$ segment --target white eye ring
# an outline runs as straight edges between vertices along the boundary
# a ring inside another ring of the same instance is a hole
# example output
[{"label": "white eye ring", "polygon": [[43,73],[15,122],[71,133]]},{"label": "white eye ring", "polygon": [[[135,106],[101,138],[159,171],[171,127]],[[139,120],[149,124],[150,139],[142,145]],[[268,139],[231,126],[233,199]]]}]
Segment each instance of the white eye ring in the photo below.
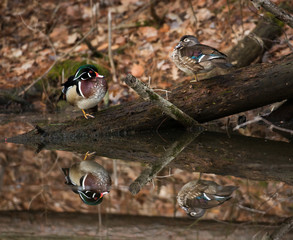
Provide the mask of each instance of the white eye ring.
[{"label": "white eye ring", "polygon": [[187,37],[186,39],[185,37],[184,42],[186,42],[190,41]]}]

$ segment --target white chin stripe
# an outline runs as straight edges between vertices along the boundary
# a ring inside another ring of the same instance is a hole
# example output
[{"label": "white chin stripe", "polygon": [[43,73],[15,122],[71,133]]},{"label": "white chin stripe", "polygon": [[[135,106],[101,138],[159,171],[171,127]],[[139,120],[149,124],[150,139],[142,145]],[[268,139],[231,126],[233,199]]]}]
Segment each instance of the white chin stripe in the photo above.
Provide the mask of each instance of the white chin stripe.
[{"label": "white chin stripe", "polygon": [[81,188],[82,187],[84,190],[85,188],[85,180],[87,176],[87,174],[86,174],[83,179],[82,184]]},{"label": "white chin stripe", "polygon": [[215,195],[216,198],[222,199],[226,198],[223,196]]},{"label": "white chin stripe", "polygon": [[212,200],[205,194],[207,193],[203,193],[204,197],[208,200]]},{"label": "white chin stripe", "polygon": [[81,87],[81,82],[79,80],[78,85],[79,91],[82,97],[85,98],[85,97],[82,92]]},{"label": "white chin stripe", "polygon": [[201,62],[202,58],[206,56],[207,55],[202,55],[198,60],[198,62]]}]

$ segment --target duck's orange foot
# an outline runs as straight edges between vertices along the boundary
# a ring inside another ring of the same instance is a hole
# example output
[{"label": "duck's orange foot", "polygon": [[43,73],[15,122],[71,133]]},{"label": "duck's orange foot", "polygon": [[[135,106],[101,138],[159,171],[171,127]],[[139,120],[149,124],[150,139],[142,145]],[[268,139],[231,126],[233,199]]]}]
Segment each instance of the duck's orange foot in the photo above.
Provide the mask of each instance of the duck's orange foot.
[{"label": "duck's orange foot", "polygon": [[83,113],[85,118],[88,119],[89,117],[92,118],[96,118],[92,115],[87,113],[82,109],[81,109]]}]

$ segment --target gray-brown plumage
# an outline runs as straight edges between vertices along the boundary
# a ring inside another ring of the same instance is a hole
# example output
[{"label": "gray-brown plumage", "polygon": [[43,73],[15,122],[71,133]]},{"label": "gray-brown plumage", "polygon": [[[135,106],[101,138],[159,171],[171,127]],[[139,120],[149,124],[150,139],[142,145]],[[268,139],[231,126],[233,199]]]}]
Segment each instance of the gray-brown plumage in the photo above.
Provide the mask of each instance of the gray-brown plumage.
[{"label": "gray-brown plumage", "polygon": [[182,187],[177,196],[177,201],[180,207],[185,210],[188,215],[194,218],[198,218],[203,216],[206,210],[207,209],[215,207],[223,203],[231,198],[230,196],[237,187],[235,186],[222,186],[212,181],[202,180],[195,180],[189,182]]},{"label": "gray-brown plumage", "polygon": [[200,44],[197,38],[191,35],[186,35],[181,38],[179,43],[175,47],[172,54],[172,59],[177,67],[189,75],[195,75],[198,73],[208,72],[212,70],[217,67],[225,69],[233,66],[227,61],[227,56],[216,49],[212,47],[206,45]]}]

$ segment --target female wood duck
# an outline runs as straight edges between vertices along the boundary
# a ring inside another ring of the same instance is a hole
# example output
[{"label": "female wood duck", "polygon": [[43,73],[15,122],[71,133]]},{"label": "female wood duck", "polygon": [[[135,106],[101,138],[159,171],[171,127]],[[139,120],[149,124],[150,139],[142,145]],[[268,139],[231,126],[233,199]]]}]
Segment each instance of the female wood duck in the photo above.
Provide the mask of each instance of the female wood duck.
[{"label": "female wood duck", "polygon": [[81,200],[85,203],[89,205],[96,205],[101,203],[104,195],[108,194],[110,192],[111,184],[111,179],[108,173],[101,165],[94,161],[89,160],[85,160],[79,163],[76,163],[69,168],[62,168],[66,181],[65,183],[68,185],[73,186],[72,190],[80,196]]},{"label": "female wood duck", "polygon": [[177,201],[180,207],[185,210],[188,215],[193,218],[198,218],[202,217],[207,209],[215,207],[223,203],[231,198],[230,194],[239,187],[233,186],[222,186],[212,181],[202,180],[195,180],[189,182],[182,187],[177,196]]},{"label": "female wood duck", "polygon": [[99,74],[97,68],[92,65],[84,65],[79,67],[76,72],[74,76],[70,76],[67,81],[63,85],[62,93],[61,97],[72,105],[74,105],[81,109],[83,113],[85,118],[88,119],[88,117],[95,118],[92,115],[85,113],[84,109],[88,109],[93,107],[97,105],[104,97],[106,93],[108,88],[107,83],[103,76]]},{"label": "female wood duck", "polygon": [[179,43],[175,47],[172,54],[172,59],[177,67],[181,70],[189,75],[195,75],[198,73],[208,72],[217,67],[226,69],[233,66],[227,61],[227,56],[216,49],[212,47],[206,45],[200,44],[198,40],[195,36],[190,35],[186,35],[181,38]]}]

